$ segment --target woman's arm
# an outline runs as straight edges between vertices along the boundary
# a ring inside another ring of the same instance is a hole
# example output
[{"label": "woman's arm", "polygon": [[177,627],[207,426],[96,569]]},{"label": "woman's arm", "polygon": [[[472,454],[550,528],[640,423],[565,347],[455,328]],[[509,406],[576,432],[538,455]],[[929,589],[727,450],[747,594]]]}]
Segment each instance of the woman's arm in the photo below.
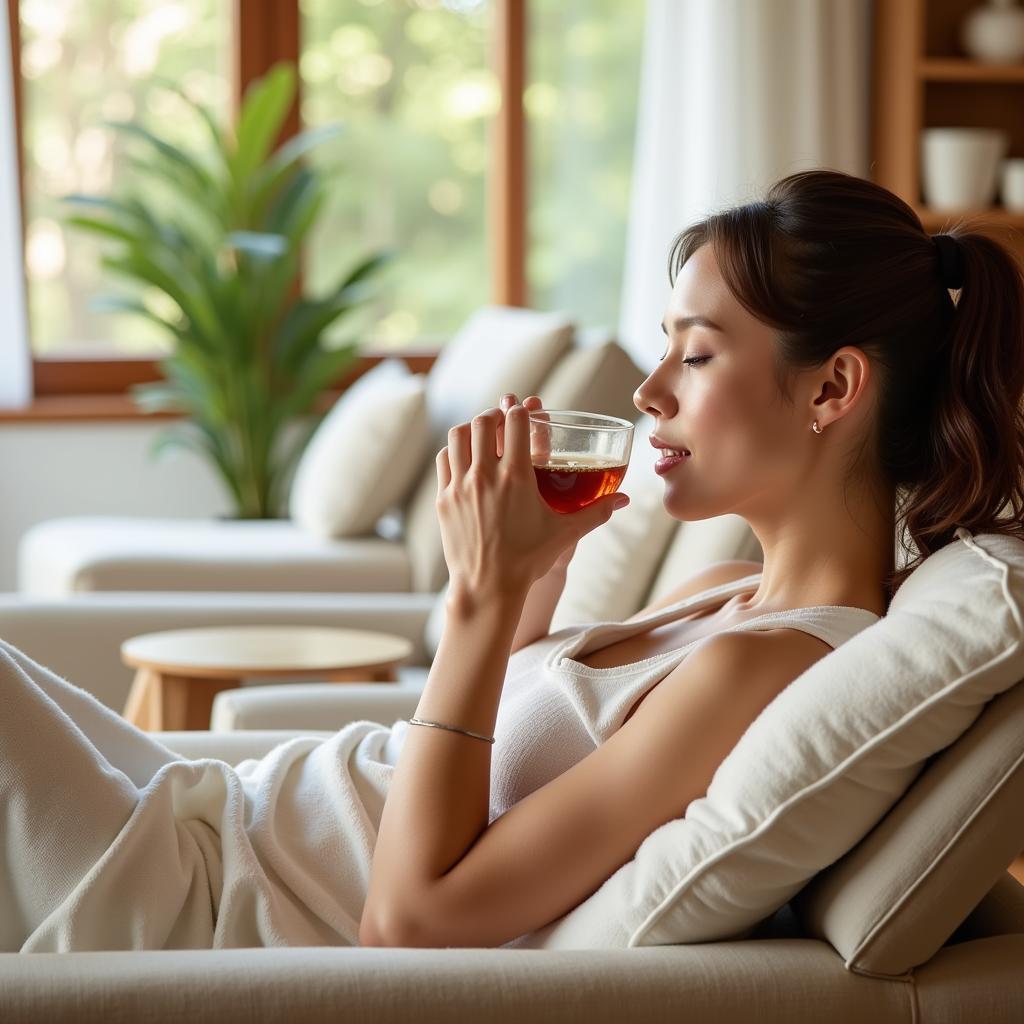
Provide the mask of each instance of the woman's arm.
[{"label": "woman's arm", "polygon": [[[381,934],[393,934],[404,907],[415,906],[418,897],[458,862],[487,826],[489,813],[491,745],[486,741],[443,729],[410,726],[388,790],[373,857],[368,893],[360,926],[360,943],[376,944]],[[454,583],[448,594],[444,632],[414,717],[453,725],[486,735],[493,734],[515,623],[525,600],[525,593],[495,593],[489,598],[469,594]]]},{"label": "woman's arm", "polygon": [[[438,453],[438,514],[451,583],[446,601],[446,623],[415,717],[486,735],[493,734],[507,663],[529,591],[586,534],[608,520],[613,510],[629,501],[623,494],[609,495],[568,516],[554,512],[539,494],[531,462],[528,411],[518,404],[508,412],[508,451],[498,456],[494,441],[501,412],[492,409],[449,431],[449,446]],[[404,934],[404,921],[414,919],[441,881],[462,859],[488,827],[491,746],[487,741],[448,729],[415,726],[408,731],[388,789],[378,832],[360,930],[360,942],[371,945],[382,936]]]},{"label": "woman's arm", "polygon": [[516,632],[511,645],[511,654],[539,639],[548,635],[553,613],[564,590],[566,582],[568,564],[574,550],[575,546],[565,558],[556,563],[548,573],[533,584],[526,599]]}]

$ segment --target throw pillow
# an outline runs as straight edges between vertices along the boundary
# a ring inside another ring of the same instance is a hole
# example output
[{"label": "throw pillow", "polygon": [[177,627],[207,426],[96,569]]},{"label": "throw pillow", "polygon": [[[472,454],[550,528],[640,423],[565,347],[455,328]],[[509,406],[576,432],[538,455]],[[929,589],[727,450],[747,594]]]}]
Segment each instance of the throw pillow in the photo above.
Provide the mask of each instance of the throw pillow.
[{"label": "throw pillow", "polygon": [[[864,840],[839,861],[815,877],[791,902],[805,933],[832,943],[850,971],[871,975],[901,976],[932,958],[1003,875],[1008,865],[1024,847],[1024,686],[1020,682],[992,700],[962,737],[936,757],[909,791]],[[1024,679],[1024,664],[1017,669]]]},{"label": "throw pillow", "polygon": [[428,455],[429,435],[424,375],[412,375],[403,361],[390,358],[359,378],[340,398],[320,424],[297,465],[291,492],[290,513],[295,523],[323,539],[369,534],[382,514],[403,499],[422,472]]}]

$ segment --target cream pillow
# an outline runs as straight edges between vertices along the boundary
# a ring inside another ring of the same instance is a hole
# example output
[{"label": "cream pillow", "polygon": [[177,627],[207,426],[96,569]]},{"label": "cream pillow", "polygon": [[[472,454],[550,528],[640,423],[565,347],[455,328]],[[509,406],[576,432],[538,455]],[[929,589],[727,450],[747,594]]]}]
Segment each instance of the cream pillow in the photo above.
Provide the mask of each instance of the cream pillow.
[{"label": "cream pillow", "polygon": [[298,463],[291,491],[290,513],[294,522],[323,539],[369,534],[382,514],[406,496],[425,466],[429,448],[429,426],[424,375],[412,375],[403,361],[390,358],[359,378],[339,399],[321,423]]},{"label": "cream pillow", "polygon": [[565,314],[516,307],[484,306],[474,312],[463,326],[441,349],[428,377],[427,399],[433,439],[433,454],[446,444],[448,429],[487,408],[497,406],[503,393],[512,392],[522,398],[537,389],[572,343],[574,324]]},{"label": "cream pillow", "polygon": [[886,616],[852,637],[797,678],[760,713],[716,771],[705,796],[691,802],[683,816],[658,828],[641,843],[633,859],[616,871],[596,892],[555,922],[506,944],[527,948],[631,947],[740,938],[789,900],[819,872],[855,846],[903,795],[927,759],[959,738],[990,700],[1024,676],[1024,542],[996,535],[974,536],[960,528],[954,541],[925,559],[898,591]]},{"label": "cream pillow", "polygon": [[1024,846],[1024,684],[1019,683],[991,700],[963,736],[931,762],[912,788],[866,838],[838,862],[816,876],[791,902],[806,935],[828,940],[843,957],[847,969],[858,973],[899,977],[931,959],[999,879]]}]

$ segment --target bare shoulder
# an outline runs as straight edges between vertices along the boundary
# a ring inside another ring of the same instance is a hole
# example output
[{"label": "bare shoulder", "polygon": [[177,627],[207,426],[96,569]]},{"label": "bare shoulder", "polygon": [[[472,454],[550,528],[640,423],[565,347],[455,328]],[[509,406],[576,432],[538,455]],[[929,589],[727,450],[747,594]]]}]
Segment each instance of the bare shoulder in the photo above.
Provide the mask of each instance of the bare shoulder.
[{"label": "bare shoulder", "polygon": [[689,654],[650,694],[648,717],[662,714],[674,718],[705,715],[718,722],[726,734],[738,737],[768,703],[804,672],[833,649],[824,641],[794,628],[779,628],[763,631],[742,631],[717,633],[700,640]]},{"label": "bare shoulder", "polygon": [[659,599],[639,611],[627,621],[633,621],[650,615],[655,612],[702,592],[761,572],[763,568],[762,563],[748,560],[724,560],[712,564],[684,581],[681,585]]}]

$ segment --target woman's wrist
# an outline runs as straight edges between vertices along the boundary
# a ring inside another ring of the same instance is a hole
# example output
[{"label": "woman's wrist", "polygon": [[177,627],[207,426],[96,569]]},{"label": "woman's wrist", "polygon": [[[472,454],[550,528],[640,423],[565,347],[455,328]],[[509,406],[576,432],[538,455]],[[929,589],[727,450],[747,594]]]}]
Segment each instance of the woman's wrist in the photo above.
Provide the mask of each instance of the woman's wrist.
[{"label": "woman's wrist", "polygon": [[446,602],[446,618],[470,619],[491,612],[502,616],[513,612],[518,618],[532,584],[526,581],[507,579],[498,581],[475,582],[454,576],[450,581]]}]

